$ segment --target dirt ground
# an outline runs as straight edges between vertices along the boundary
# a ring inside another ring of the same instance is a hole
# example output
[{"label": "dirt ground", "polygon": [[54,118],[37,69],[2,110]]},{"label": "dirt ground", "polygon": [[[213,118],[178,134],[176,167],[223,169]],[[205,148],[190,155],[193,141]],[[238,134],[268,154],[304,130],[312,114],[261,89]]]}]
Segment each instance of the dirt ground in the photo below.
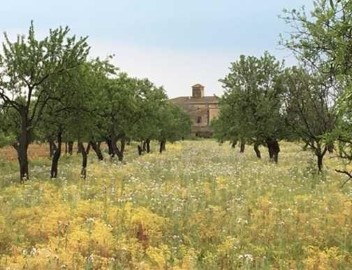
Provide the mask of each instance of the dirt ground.
[{"label": "dirt ground", "polygon": [[[49,145],[47,144],[31,144],[30,146],[29,144],[28,155],[29,159],[33,160],[33,159],[50,157],[49,156]],[[0,158],[2,158],[11,161],[16,161],[17,159],[17,154],[15,149],[11,146],[7,146],[7,147],[0,148]]]}]

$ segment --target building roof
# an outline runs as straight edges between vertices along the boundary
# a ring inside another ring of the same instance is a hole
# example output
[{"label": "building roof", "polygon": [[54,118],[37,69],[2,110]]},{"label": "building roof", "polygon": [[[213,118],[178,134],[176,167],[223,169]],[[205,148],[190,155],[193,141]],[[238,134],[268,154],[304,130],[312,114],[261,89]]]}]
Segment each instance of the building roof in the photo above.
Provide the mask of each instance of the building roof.
[{"label": "building roof", "polygon": [[202,103],[204,104],[213,103],[219,103],[219,98],[216,96],[204,96],[200,98],[191,97],[187,96],[182,96],[184,97],[179,97],[170,99],[170,101],[175,103],[182,104]]},{"label": "building roof", "polygon": [[193,84],[192,88],[195,87],[203,87],[204,89],[204,86],[198,83],[194,85]]}]

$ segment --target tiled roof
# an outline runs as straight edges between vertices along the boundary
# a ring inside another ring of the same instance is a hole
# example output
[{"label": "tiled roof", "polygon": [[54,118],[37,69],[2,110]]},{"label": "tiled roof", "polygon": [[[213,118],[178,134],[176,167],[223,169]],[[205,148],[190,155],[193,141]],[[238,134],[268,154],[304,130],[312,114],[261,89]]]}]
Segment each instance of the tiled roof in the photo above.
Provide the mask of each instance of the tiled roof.
[{"label": "tiled roof", "polygon": [[219,98],[216,96],[205,96],[200,98],[188,97],[179,97],[170,99],[171,102],[181,104],[201,103],[219,103]]},{"label": "tiled roof", "polygon": [[204,89],[204,86],[198,83],[194,85],[193,84],[192,88],[195,87],[203,87]]}]

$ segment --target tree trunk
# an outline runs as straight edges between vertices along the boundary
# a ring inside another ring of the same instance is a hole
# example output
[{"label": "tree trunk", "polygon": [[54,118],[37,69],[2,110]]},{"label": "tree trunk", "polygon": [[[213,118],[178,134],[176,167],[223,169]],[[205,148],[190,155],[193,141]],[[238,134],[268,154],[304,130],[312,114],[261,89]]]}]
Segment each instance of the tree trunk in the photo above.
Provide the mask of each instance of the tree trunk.
[{"label": "tree trunk", "polygon": [[119,150],[117,146],[116,145],[116,149],[114,146],[116,152],[114,153],[117,155],[118,159],[118,161],[121,161],[122,162],[124,157],[123,153],[120,151]]},{"label": "tree trunk", "polygon": [[323,155],[317,155],[317,163],[319,172],[323,171],[322,170],[323,164]]},{"label": "tree trunk", "polygon": [[231,147],[234,148],[235,148],[237,144],[237,140],[233,140],[231,144]]},{"label": "tree trunk", "polygon": [[142,147],[139,145],[137,147],[138,155],[141,156],[143,151]]},{"label": "tree trunk", "polygon": [[[83,148],[78,146],[79,142],[77,142],[77,147],[78,145],[77,150],[77,154],[81,154],[83,152],[81,152],[84,147],[84,151],[85,150],[84,146]],[[82,144],[83,146],[83,143]]]},{"label": "tree trunk", "polygon": [[240,144],[240,153],[244,153],[245,149],[245,140],[241,139]]},{"label": "tree trunk", "polygon": [[320,145],[318,142],[317,147],[315,150],[315,153],[317,157],[317,164],[319,172],[322,172],[323,164],[323,158],[326,153],[328,149],[326,145],[322,151]]},{"label": "tree trunk", "polygon": [[259,144],[258,143],[254,143],[254,150],[256,154],[257,158],[261,159],[259,158],[261,158],[261,153],[259,149]]},{"label": "tree trunk", "polygon": [[26,116],[22,115],[21,128],[21,133],[19,138],[18,143],[13,144],[13,146],[16,150],[18,155],[19,166],[20,172],[20,181],[22,182],[26,180],[29,180],[28,159],[28,153],[29,137],[28,122]]},{"label": "tree trunk", "polygon": [[87,156],[89,153],[91,148],[91,144],[89,141],[86,149]]},{"label": "tree trunk", "polygon": [[51,178],[57,178],[58,168],[58,163],[61,155],[62,137],[62,131],[58,132],[58,136],[57,141],[58,143],[57,148],[55,145],[55,150],[53,154],[52,160],[51,171]]},{"label": "tree trunk", "polygon": [[278,162],[278,157],[280,150],[279,145],[277,140],[272,138],[268,138],[267,137],[266,142],[268,149],[270,161],[272,161],[276,163]]},{"label": "tree trunk", "polygon": [[112,140],[110,137],[107,137],[105,140],[106,143],[108,147],[108,153],[111,158],[114,157],[114,150]]},{"label": "tree trunk", "polygon": [[166,146],[166,140],[162,140],[160,141],[160,145],[159,152],[162,153],[163,151],[167,151],[166,150],[165,144]]},{"label": "tree trunk", "polygon": [[28,147],[29,146],[20,142],[13,145],[17,152],[19,165],[20,173],[20,181],[22,182],[26,180],[29,180],[28,165],[28,155],[27,153]]},{"label": "tree trunk", "polygon": [[143,151],[145,152],[147,149],[147,145],[146,140],[143,140],[142,143],[142,148],[141,146],[142,150]]},{"label": "tree trunk", "polygon": [[56,151],[56,146],[54,140],[50,139],[48,140],[49,146],[49,158],[52,158],[54,154],[54,151]]},{"label": "tree trunk", "polygon": [[104,160],[104,158],[100,148],[100,143],[94,141],[90,141],[90,144],[92,148],[96,154],[99,160]]},{"label": "tree trunk", "polygon": [[150,139],[146,139],[146,149],[147,153],[150,153]]},{"label": "tree trunk", "polygon": [[82,165],[81,174],[81,178],[86,179],[86,175],[87,175],[86,171],[87,165],[87,153],[85,148],[82,142],[78,142],[78,147],[80,154],[81,152],[82,158]]},{"label": "tree trunk", "polygon": [[73,153],[73,148],[74,142],[73,141],[69,141],[68,144],[68,151],[69,155],[72,155]]},{"label": "tree trunk", "polygon": [[111,138],[111,143],[113,151],[113,153],[117,155],[119,161],[123,161],[123,152],[121,151],[120,150],[117,146],[117,140],[113,135]]}]

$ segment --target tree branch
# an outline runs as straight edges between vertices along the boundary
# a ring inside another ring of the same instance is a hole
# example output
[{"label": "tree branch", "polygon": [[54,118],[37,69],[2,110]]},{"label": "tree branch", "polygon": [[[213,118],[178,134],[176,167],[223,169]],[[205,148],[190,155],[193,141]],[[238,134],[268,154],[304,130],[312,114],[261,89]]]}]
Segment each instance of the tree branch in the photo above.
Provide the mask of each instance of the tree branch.
[{"label": "tree branch", "polygon": [[344,170],[340,170],[336,169],[334,170],[339,173],[345,174],[349,177],[341,186],[342,189],[346,183],[352,179],[352,175],[351,173]]},{"label": "tree branch", "polygon": [[0,92],[0,98],[2,98],[6,105],[6,103],[7,103],[11,105],[14,109],[20,113],[20,107],[23,106],[19,103],[13,100],[12,100],[5,95],[4,93]]}]

